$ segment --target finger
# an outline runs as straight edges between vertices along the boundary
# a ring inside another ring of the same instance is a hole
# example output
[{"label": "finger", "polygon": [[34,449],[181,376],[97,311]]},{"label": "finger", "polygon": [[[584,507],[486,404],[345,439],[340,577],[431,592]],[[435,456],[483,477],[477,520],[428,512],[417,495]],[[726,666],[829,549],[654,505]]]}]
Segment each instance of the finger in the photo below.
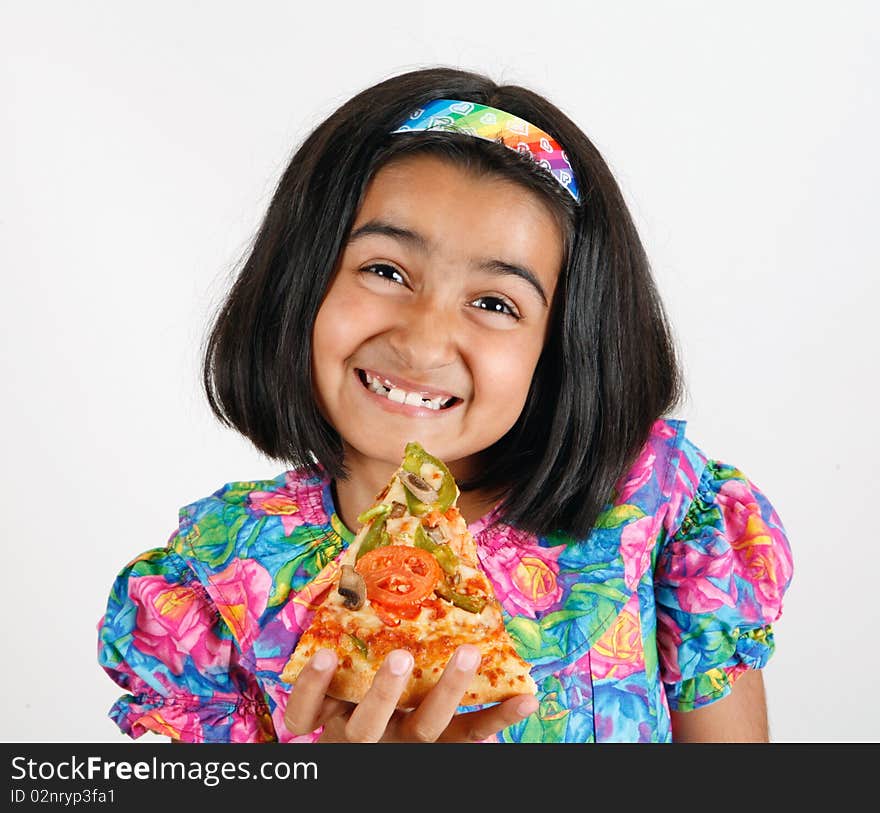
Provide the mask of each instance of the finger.
[{"label": "finger", "polygon": [[441,741],[478,742],[488,739],[499,731],[523,720],[538,710],[538,701],[534,695],[524,694],[515,696],[487,709],[457,715],[439,739]]},{"label": "finger", "polygon": [[395,710],[408,681],[413,667],[413,657],[407,650],[394,650],[387,656],[376,674],[370,687],[351,715],[345,729],[347,738],[353,742],[376,742],[381,739]]},{"label": "finger", "polygon": [[334,698],[329,697],[325,697],[316,721],[316,727],[327,724],[334,718],[339,717],[346,721],[354,708],[354,704]]},{"label": "finger", "polygon": [[402,725],[406,733],[407,739],[426,742],[435,742],[449,725],[462,701],[463,695],[470,685],[481,661],[481,654],[478,648],[472,645],[462,645],[457,648],[436,685],[431,690],[417,708],[409,714]]},{"label": "finger", "polygon": [[326,649],[319,649],[300,673],[293,686],[286,705],[284,721],[286,726],[291,733],[300,735],[312,732],[321,725],[321,717],[325,696],[337,666],[337,656],[333,651]]}]

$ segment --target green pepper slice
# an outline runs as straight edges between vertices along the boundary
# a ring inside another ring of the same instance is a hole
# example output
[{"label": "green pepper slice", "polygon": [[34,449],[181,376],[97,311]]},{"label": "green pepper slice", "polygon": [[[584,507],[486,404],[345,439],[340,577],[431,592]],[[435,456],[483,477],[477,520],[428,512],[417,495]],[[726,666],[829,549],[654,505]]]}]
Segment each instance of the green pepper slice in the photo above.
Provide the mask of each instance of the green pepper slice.
[{"label": "green pepper slice", "polygon": [[456,573],[458,566],[458,558],[448,544],[438,544],[429,538],[422,525],[417,525],[414,535],[414,545],[426,550],[434,555],[441,567],[447,574],[452,575]]},{"label": "green pepper slice", "polygon": [[365,657],[369,656],[368,655],[368,649],[366,643],[356,636],[350,633],[346,633],[360,653]]},{"label": "green pepper slice", "polygon": [[[438,492],[438,499],[434,505],[439,511],[444,512],[453,504],[457,496],[457,488],[453,477],[448,468],[442,461],[426,452],[424,448],[418,443],[413,441],[406,444],[403,465],[404,470],[420,475],[421,464],[428,462],[435,466],[443,472],[443,480]],[[406,491],[407,500],[409,509],[415,515],[425,514],[433,506],[427,506],[416,498]]]},{"label": "green pepper slice", "polygon": [[391,540],[386,528],[386,516],[382,515],[373,520],[372,524],[363,539],[357,552],[356,561],[360,559],[363,555],[374,549],[390,544]]},{"label": "green pepper slice", "polygon": [[447,584],[443,582],[435,588],[435,592],[441,597],[449,601],[455,606],[472,613],[480,613],[487,604],[487,600],[483,597],[473,596],[462,594],[455,591]]},{"label": "green pepper slice", "polygon": [[375,517],[382,516],[387,516],[391,509],[390,505],[386,503],[379,503],[362,513],[357,517],[357,521],[361,524],[365,524]]}]

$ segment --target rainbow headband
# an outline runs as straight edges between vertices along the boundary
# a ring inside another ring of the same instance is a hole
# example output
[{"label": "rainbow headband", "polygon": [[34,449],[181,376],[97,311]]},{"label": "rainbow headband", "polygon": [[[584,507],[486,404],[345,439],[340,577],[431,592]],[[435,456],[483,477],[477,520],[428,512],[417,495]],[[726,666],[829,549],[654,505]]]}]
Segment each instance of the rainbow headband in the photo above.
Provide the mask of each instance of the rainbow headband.
[{"label": "rainbow headband", "polygon": [[471,102],[445,99],[438,99],[412,111],[405,122],[391,133],[441,131],[457,132],[490,141],[503,143],[506,147],[529,156],[540,166],[549,172],[571,195],[575,201],[579,202],[579,193],[573,170],[566,154],[561,145],[546,132],[516,116],[499,109]]}]

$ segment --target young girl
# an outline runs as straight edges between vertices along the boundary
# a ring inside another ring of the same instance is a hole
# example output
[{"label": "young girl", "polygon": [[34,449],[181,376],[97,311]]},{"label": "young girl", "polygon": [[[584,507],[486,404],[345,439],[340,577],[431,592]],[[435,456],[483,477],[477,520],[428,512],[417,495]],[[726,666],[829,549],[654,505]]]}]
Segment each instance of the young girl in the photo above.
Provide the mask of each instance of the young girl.
[{"label": "young girl", "polygon": [[[246,263],[212,329],[204,358],[204,386],[214,414],[288,469],[269,481],[230,483],[179,510],[179,523],[165,547],[142,553],[118,575],[99,629],[99,663],[125,691],[109,714],[132,738],[151,731],[182,741],[477,740],[567,742],[768,739],[761,671],[775,648],[772,629],[792,574],[790,551],[779,517],[763,494],[738,469],[707,456],[686,435],[684,422],[666,417],[679,400],[680,378],[670,333],[642,245],[615,181],[593,144],[561,111],[536,93],[465,71],[437,68],[401,74],[355,95],[309,135],[286,169]],[[324,696],[337,663],[334,653],[320,649],[292,687],[278,677],[314,611],[304,588],[352,541],[360,513],[390,478],[411,439],[447,462],[461,489],[460,503],[520,654],[531,663],[538,691],[480,709],[460,705],[479,658],[474,647],[460,647],[424,703],[408,712],[394,710],[414,662],[405,649],[389,654],[362,703],[354,706]]]}]

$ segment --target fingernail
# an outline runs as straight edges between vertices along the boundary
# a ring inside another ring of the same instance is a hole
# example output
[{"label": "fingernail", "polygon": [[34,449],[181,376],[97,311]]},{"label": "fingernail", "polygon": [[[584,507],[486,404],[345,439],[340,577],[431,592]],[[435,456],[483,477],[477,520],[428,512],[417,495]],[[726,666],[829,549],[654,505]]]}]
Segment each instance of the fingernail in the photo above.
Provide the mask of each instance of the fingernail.
[{"label": "fingernail", "polygon": [[520,702],[517,707],[517,712],[523,717],[529,716],[537,710],[537,703],[535,698],[528,698]]},{"label": "fingernail", "polygon": [[477,667],[481,659],[481,655],[478,649],[474,647],[467,646],[459,649],[456,659],[456,664],[457,668],[463,671],[474,669]]},{"label": "fingernail", "polygon": [[321,672],[326,671],[332,668],[334,661],[334,657],[332,653],[325,649],[321,649],[316,652],[311,661],[312,668]]},{"label": "fingernail", "polygon": [[388,659],[389,668],[393,675],[401,676],[407,673],[411,668],[413,664],[412,656],[409,652],[401,650],[395,650],[389,654]]}]

